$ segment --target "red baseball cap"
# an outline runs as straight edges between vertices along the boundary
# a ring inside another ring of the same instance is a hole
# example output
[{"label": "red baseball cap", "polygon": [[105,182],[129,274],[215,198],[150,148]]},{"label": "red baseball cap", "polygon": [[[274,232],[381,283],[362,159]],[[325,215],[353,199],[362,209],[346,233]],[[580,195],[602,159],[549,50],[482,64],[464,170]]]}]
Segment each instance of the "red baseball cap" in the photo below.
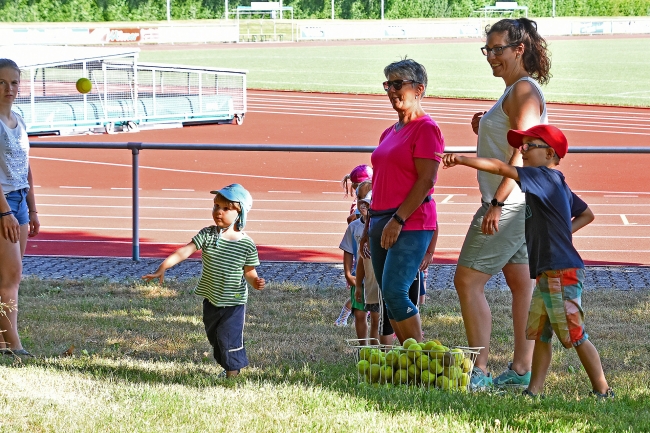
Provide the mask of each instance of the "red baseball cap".
[{"label": "red baseball cap", "polygon": [[541,139],[552,148],[554,149],[559,158],[563,158],[566,154],[568,150],[568,142],[561,130],[554,126],[546,124],[542,124],[531,127],[527,130],[512,130],[508,131],[507,136],[508,143],[515,148],[522,146],[524,137],[532,137]]}]

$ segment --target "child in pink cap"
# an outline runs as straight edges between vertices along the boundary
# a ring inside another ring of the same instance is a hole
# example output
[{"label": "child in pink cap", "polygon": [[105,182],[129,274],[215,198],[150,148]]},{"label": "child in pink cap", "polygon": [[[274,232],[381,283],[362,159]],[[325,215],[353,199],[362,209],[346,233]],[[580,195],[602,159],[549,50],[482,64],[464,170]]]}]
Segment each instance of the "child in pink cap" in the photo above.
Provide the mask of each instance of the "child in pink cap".
[{"label": "child in pink cap", "polygon": [[[358,218],[357,208],[356,191],[361,183],[372,180],[373,171],[370,166],[363,164],[357,166],[348,174],[343,177],[341,184],[345,192],[345,196],[354,196],[355,199],[350,208],[350,213],[347,219],[348,225]],[[352,311],[351,300],[348,298],[343,306],[339,316],[334,322],[336,326],[347,326],[347,321]]]}]

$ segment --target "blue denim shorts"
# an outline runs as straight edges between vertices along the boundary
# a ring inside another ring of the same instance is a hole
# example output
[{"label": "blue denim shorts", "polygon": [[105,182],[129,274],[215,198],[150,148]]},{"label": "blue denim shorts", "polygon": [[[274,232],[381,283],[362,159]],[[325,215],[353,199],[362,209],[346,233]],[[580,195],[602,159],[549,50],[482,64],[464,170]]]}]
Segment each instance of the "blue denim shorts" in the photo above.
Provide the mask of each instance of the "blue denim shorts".
[{"label": "blue denim shorts", "polygon": [[10,207],[12,212],[18,221],[20,226],[29,223],[29,212],[26,200],[28,188],[24,188],[24,189],[13,191],[4,195]]}]

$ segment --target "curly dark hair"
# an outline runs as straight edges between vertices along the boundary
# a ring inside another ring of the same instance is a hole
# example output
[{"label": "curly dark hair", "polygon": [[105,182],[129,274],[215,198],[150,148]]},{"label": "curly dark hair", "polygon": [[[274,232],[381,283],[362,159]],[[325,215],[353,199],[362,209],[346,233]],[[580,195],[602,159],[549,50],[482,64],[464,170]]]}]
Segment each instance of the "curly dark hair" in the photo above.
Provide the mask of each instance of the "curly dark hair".
[{"label": "curly dark hair", "polygon": [[526,18],[520,18],[518,19],[503,19],[492,25],[489,25],[485,27],[486,37],[493,33],[506,33],[508,43],[520,43],[524,44],[524,52],[522,57],[524,69],[535,79],[541,84],[547,84],[552,76],[550,72],[551,62],[550,56],[545,39],[538,33],[536,22]]}]

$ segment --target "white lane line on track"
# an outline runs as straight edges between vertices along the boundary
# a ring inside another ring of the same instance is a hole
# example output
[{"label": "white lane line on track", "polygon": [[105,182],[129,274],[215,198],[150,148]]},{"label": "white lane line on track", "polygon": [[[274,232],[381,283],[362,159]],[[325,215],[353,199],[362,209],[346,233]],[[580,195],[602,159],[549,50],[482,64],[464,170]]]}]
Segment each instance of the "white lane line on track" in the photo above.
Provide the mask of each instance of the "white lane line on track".
[{"label": "white lane line on track", "polygon": [[[283,106],[280,104],[294,104],[299,103],[323,106],[330,105],[340,106],[342,102],[363,106],[381,106],[390,111],[391,108],[386,100],[380,96],[376,97],[357,97],[329,96],[291,95],[275,94],[271,96],[264,94],[254,94],[250,93],[248,101],[267,101],[273,106]],[[636,118],[643,120],[650,119],[650,115],[642,108],[637,108],[632,111],[614,111],[610,109],[597,110],[580,108],[548,107],[549,115],[555,116],[593,117],[610,116],[628,120]],[[471,115],[475,112],[492,106],[494,102],[486,101],[458,101],[446,100],[442,101],[425,98],[422,107],[430,109],[466,111]]]},{"label": "white lane line on track", "polygon": [[625,214],[620,214],[620,217],[623,222],[624,225],[636,225],[636,223],[630,223]]},{"label": "white lane line on track", "polygon": [[[46,203],[40,202],[39,206],[81,207],[110,208],[130,208],[133,206],[127,205],[101,205]],[[285,209],[276,209],[254,208],[250,212],[260,211],[279,212],[295,211],[302,212],[349,212],[349,210],[331,210],[309,209],[297,209],[293,210]],[[627,204],[623,203],[617,204],[608,204],[590,203],[590,207],[624,207],[629,208],[642,207],[650,207],[650,204]],[[455,206],[459,205],[468,206],[480,206],[480,204],[473,202],[467,202],[465,203],[457,202],[447,203],[444,206]],[[172,209],[179,210],[178,208],[166,206],[140,206],[139,209]],[[466,215],[475,213],[469,212],[451,212],[439,211],[438,214]],[[185,207],[180,210],[209,210],[209,207]],[[611,215],[597,212],[596,215]],[[636,214],[639,215],[648,215],[646,214]],[[632,215],[634,213],[625,213]],[[321,202],[313,202],[316,203],[323,203]]]},{"label": "white lane line on track", "polygon": [[[249,92],[249,100],[257,98],[265,98],[277,104],[278,100],[283,99],[287,102],[293,102],[296,100],[332,101],[341,102],[358,101],[361,103],[380,102],[386,98],[379,95],[350,97],[331,95],[285,94],[278,92],[270,96],[266,93],[261,93]],[[467,107],[468,110],[478,110],[491,107],[494,102],[475,100],[434,100],[426,97],[423,101],[423,105],[437,105],[442,108],[451,107]],[[629,112],[623,111],[599,110],[576,108],[548,107],[549,114],[553,114],[557,112],[582,113],[595,113],[595,115],[612,114],[629,117],[634,115],[647,116],[642,108]]]},{"label": "white lane line on track", "polygon": [[[259,110],[293,110],[300,111],[348,113],[362,113],[366,115],[385,115],[394,118],[395,114],[389,105],[382,103],[361,102],[357,103],[346,103],[346,107],[341,107],[340,102],[324,103],[322,101],[294,102],[290,105],[278,105],[275,100],[269,99],[269,104],[250,102],[248,106],[251,111]],[[619,115],[606,115],[602,111],[595,114],[587,114],[583,112],[565,113],[560,110],[556,112],[549,109],[549,116],[552,116],[554,123],[584,120],[584,124],[591,124],[600,125],[604,123],[626,126],[637,126],[641,127],[650,125],[650,117],[635,117],[626,112]],[[446,118],[461,119],[468,123],[475,111],[464,108],[451,108],[447,106],[438,106],[431,104],[423,104],[424,108],[435,118]]]},{"label": "white lane line on track", "polygon": [[[394,116],[382,118],[356,115],[319,114],[311,113],[302,113],[268,110],[248,110],[251,112],[266,114],[292,115],[305,116],[331,117],[336,118],[361,119],[383,121],[394,120]],[[639,132],[619,131],[592,129],[578,129],[564,126],[562,129],[566,131],[579,132],[586,132],[608,134],[637,135],[650,136],[650,128],[648,132]],[[467,121],[461,122],[453,122],[436,119],[436,123],[440,124],[455,125],[467,125]],[[566,125],[574,125],[560,122],[556,122],[557,124]],[[599,127],[607,128],[609,126],[603,125],[599,125]],[[637,129],[647,129],[645,128],[634,128]],[[613,125],[612,128],[616,128]],[[577,126],[582,126],[578,124]]]},{"label": "white lane line on track", "polygon": [[[349,215],[349,210],[331,210],[309,209],[285,209],[255,209],[251,210],[251,213],[264,212],[308,212],[315,213],[341,213]],[[66,204],[46,204],[40,203],[39,206],[63,207],[74,208],[104,208],[127,209],[131,209],[131,206],[124,206],[114,205],[110,206],[102,205],[88,205]],[[209,208],[184,207],[183,209],[179,209],[171,207],[140,206],[139,209],[167,210],[194,211],[201,211],[210,212]]]},{"label": "white lane line on track", "polygon": [[[31,242],[54,243],[76,243],[81,244],[85,243],[98,244],[126,244],[130,245],[132,241],[102,240],[77,240],[55,239],[38,239]],[[295,245],[258,243],[257,247],[284,248],[319,249],[341,250],[336,246],[330,245]],[[607,253],[622,253],[629,254],[629,250],[589,250],[581,249],[580,252]],[[139,245],[185,245],[185,243],[159,242],[151,242],[141,241]],[[437,247],[435,251],[456,252],[460,252],[460,248],[453,248]],[[634,253],[650,253],[650,250],[635,250]],[[67,257],[79,257],[72,255],[56,255],[54,256]],[[96,258],[101,256],[92,256]],[[114,256],[106,256],[110,257]]]},{"label": "white lane line on track", "polygon": [[450,201],[454,196],[454,194],[450,194],[441,201],[440,200],[439,204],[443,204],[450,203]]},{"label": "white lane line on track", "polygon": [[[39,197],[70,198],[84,198],[121,199],[126,199],[131,200],[132,196],[93,195],[61,194],[39,194]],[[347,203],[349,204],[352,199],[332,200],[310,200],[302,199],[304,200],[288,199],[255,199],[255,202],[276,202],[315,203],[339,203],[343,204]],[[159,200],[186,200],[211,202],[214,200],[210,197],[164,197],[144,196],[140,196],[140,199]]]},{"label": "white lane line on track", "polygon": [[[247,222],[264,223],[272,223],[276,224],[281,223],[291,223],[289,224],[302,223],[310,224],[314,223],[321,224],[348,225],[345,220],[338,221],[326,220],[278,220],[266,219],[264,220],[247,218]],[[56,218],[107,219],[124,219],[131,220],[133,216],[103,216],[89,215],[49,214],[42,214],[41,217]],[[140,216],[140,220],[161,221],[178,221],[179,218],[169,217],[146,217]],[[190,218],[182,217],[183,222],[192,221],[200,222],[206,225],[212,225],[215,223],[212,220],[204,218]]]},{"label": "white lane line on track", "polygon": [[[246,174],[216,172],[212,172],[193,170],[186,170],[169,168],[146,166],[140,165],[139,169],[146,169],[158,171],[174,172],[179,173],[201,174],[212,175],[231,176],[251,178],[255,178],[279,180],[309,181],[314,182],[339,183],[337,180],[325,180],[270,176],[266,176]],[[121,167],[130,169],[133,167],[129,164],[123,164],[102,162],[82,160],[78,160],[57,158],[30,156],[30,159],[46,160],[51,161],[88,164]]]},{"label": "white lane line on track", "polygon": [[[342,236],[342,231],[330,232],[315,232],[287,231],[245,230],[245,232],[250,234],[269,235],[275,234],[280,235],[301,235],[324,236]],[[131,232],[132,227],[99,227],[65,226],[47,226],[47,230],[97,230],[126,231]],[[650,236],[598,236],[580,235],[573,238],[588,239],[650,239]],[[195,229],[180,229],[158,228],[142,228],[141,226],[140,231],[153,232],[195,233],[198,231]],[[451,234],[443,234],[440,235],[441,238],[464,238],[467,233]]]}]

